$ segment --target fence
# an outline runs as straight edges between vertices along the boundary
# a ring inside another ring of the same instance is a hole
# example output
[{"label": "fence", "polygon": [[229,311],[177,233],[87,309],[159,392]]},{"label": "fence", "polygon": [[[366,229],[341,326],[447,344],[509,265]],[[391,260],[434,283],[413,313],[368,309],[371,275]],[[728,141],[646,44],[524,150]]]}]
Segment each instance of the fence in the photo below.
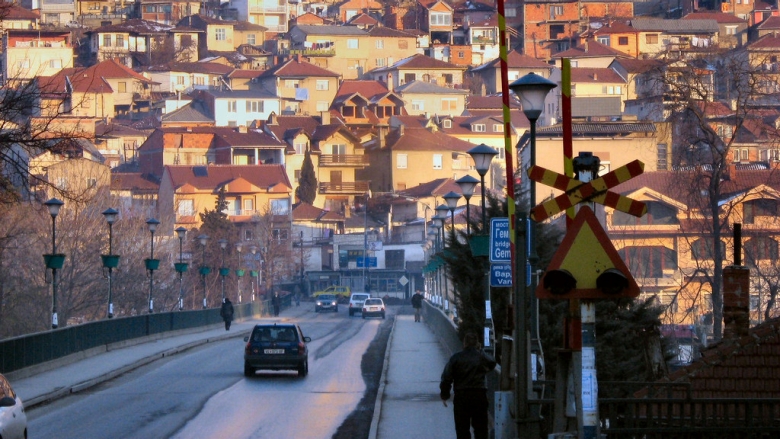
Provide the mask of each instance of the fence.
[{"label": "fence", "polygon": [[[96,321],[8,339],[0,341],[0,372],[7,373],[59,359],[91,349],[103,347],[107,345],[177,331],[218,324],[222,322],[218,307],[203,310],[164,312]],[[270,301],[248,303],[234,305],[234,319],[238,320],[269,314]],[[291,294],[282,297],[282,307],[290,307]]]}]

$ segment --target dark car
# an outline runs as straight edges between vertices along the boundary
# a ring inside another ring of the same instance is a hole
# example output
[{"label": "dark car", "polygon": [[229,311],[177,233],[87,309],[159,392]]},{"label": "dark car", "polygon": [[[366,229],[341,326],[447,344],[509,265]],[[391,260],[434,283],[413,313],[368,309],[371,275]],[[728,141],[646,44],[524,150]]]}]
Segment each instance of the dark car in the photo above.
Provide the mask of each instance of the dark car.
[{"label": "dark car", "polygon": [[273,324],[260,324],[255,326],[250,336],[244,338],[246,344],[244,357],[245,361],[244,368],[244,374],[248,377],[254,376],[256,371],[260,369],[271,370],[297,370],[299,376],[306,376],[308,372],[308,349],[306,343],[311,341],[310,337],[305,337],[299,326],[292,324],[285,324],[275,323]]},{"label": "dark car", "polygon": [[315,298],[315,312],[326,310],[333,310],[338,313],[338,299],[336,295],[330,294],[323,294]]}]

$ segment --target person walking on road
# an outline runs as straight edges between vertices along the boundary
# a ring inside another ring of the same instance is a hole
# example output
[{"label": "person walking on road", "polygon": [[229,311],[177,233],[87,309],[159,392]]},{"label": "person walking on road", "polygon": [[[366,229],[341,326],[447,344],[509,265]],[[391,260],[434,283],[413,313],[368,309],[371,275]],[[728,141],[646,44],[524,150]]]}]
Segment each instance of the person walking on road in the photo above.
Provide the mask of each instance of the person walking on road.
[{"label": "person walking on road", "polygon": [[464,349],[451,357],[445,367],[441,376],[440,396],[446,408],[451,389],[454,386],[454,416],[456,435],[457,439],[471,439],[470,429],[474,428],[474,439],[488,439],[488,405],[486,381],[486,374],[494,369],[496,365],[495,359],[482,351],[476,333],[470,332],[464,335],[463,344]]},{"label": "person walking on road", "polygon": [[272,304],[273,308],[274,316],[278,316],[280,311],[280,305],[281,299],[279,296],[278,292],[274,292],[274,294],[272,298]]},{"label": "person walking on road", "polygon": [[421,322],[421,310],[423,297],[419,290],[416,290],[415,294],[411,297],[411,303],[415,311],[415,322]]},{"label": "person walking on road", "polygon": [[227,298],[225,298],[220,311],[220,315],[224,321],[226,331],[230,329],[231,323],[233,319],[234,309],[231,301]]}]

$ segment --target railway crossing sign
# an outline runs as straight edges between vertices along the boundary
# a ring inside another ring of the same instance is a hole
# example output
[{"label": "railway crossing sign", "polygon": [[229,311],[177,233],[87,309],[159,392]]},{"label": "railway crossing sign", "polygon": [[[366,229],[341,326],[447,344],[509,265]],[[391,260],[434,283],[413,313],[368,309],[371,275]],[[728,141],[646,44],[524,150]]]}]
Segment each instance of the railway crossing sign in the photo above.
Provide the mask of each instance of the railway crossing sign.
[{"label": "railway crossing sign", "polygon": [[542,221],[579,203],[592,201],[638,217],[644,216],[648,208],[641,202],[608,190],[642,173],[645,165],[639,160],[635,160],[587,183],[538,166],[533,166],[527,171],[530,179],[563,191],[564,193],[551,200],[546,201],[531,209],[530,216],[534,221]]},{"label": "railway crossing sign", "polygon": [[635,297],[639,296],[639,288],[627,267],[615,249],[590,207],[584,205],[579,211],[549,265],[535,292],[538,299],[585,299]]}]

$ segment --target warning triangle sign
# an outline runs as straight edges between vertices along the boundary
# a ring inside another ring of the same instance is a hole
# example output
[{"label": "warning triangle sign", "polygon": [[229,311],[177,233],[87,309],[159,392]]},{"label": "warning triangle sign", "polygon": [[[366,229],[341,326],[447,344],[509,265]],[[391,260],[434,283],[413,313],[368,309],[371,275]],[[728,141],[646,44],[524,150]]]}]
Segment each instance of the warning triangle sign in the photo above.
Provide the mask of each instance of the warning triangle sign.
[{"label": "warning triangle sign", "polygon": [[[591,209],[587,206],[581,207],[549,265],[542,280],[536,290],[536,296],[541,299],[558,299],[638,297],[639,288],[624,262],[620,257]],[[545,280],[551,280],[546,276],[565,276],[563,269],[577,282],[575,288],[563,294],[555,294],[545,286]],[[604,291],[597,286],[597,279],[606,273],[602,280],[607,283],[618,281],[623,277],[627,287],[618,293]]]}]

